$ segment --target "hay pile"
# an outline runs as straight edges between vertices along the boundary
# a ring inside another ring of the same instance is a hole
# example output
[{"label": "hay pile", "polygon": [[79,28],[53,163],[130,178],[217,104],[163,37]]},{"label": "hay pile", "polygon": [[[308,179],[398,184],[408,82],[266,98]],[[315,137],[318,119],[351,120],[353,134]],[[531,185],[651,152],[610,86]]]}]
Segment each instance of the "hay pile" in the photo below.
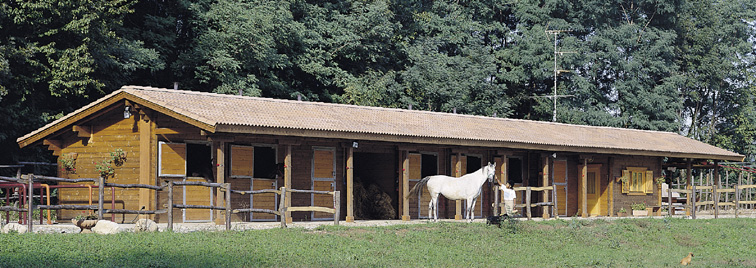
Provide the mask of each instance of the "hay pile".
[{"label": "hay pile", "polygon": [[354,212],[357,219],[369,220],[390,219],[395,219],[396,215],[396,211],[392,205],[392,199],[388,194],[384,192],[375,184],[369,184],[366,190],[363,183],[355,179],[354,191],[355,197],[355,208]]}]

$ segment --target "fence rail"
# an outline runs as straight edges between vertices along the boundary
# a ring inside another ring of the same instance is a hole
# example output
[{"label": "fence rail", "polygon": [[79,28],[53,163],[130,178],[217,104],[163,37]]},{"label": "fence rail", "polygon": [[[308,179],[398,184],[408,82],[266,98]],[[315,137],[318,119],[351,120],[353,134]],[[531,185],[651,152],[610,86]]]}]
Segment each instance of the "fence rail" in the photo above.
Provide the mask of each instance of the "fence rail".
[{"label": "fence rail", "polygon": [[[30,174],[22,175],[18,178],[0,176],[0,183],[5,182],[13,183],[15,188],[22,186],[28,191],[26,204],[27,207],[15,206],[0,206],[0,211],[6,211],[26,212],[28,217],[27,222],[27,229],[33,232],[32,213],[27,213],[33,209],[48,210],[97,210],[99,220],[103,219],[103,214],[168,214],[168,229],[173,229],[173,209],[208,209],[225,211],[226,230],[230,230],[230,214],[251,212],[268,213],[279,216],[282,227],[286,227],[286,212],[306,211],[330,213],[334,214],[334,224],[339,225],[340,201],[340,191],[321,191],[280,188],[281,189],[267,189],[248,191],[231,190],[231,183],[214,183],[194,181],[169,181],[165,184],[159,186],[144,184],[121,184],[104,182],[104,178],[89,178],[71,179]],[[31,209],[27,208],[32,202],[34,184],[44,181],[74,183],[91,182],[97,185],[52,185],[61,187],[76,186],[87,186],[91,188],[99,188],[98,205],[43,205],[31,205]],[[104,207],[104,187],[119,188],[134,188],[168,192],[168,205],[166,209],[148,210],[108,209]],[[213,188],[218,188],[225,193],[225,206],[207,205],[174,204],[173,191],[175,186],[201,186]],[[237,209],[231,209],[231,194],[250,195],[272,193],[278,195],[280,201],[277,210],[255,208]],[[313,206],[286,206],[286,200],[290,198],[292,193],[327,194],[333,197],[333,208]]]},{"label": "fence rail", "polygon": [[[532,219],[532,214],[531,209],[534,207],[540,207],[553,206],[553,213],[557,213],[558,209],[557,202],[551,201],[538,202],[534,203],[532,201],[532,192],[545,192],[551,191],[552,200],[556,200],[556,185],[550,185],[552,186],[533,187],[529,186],[525,186],[513,187],[512,189],[517,192],[518,191],[525,192],[524,204],[515,204],[515,208],[526,208],[526,215],[529,220]],[[498,188],[494,198],[496,201],[495,206],[497,209],[502,207],[506,204],[498,202],[500,201]]]},{"label": "fence rail", "polygon": [[[756,185],[736,185],[731,188],[720,188],[714,185],[702,186],[693,186],[689,189],[670,189],[670,193],[676,193],[685,194],[686,208],[692,208],[690,211],[692,217],[695,218],[699,207],[704,206],[713,206],[714,208],[715,217],[718,217],[720,207],[732,206],[735,210],[735,217],[737,218],[741,205],[749,205],[756,204],[756,200],[746,200],[742,201],[741,197],[743,190],[756,188]],[[673,202],[670,194],[667,198],[668,211],[673,211]],[[725,195],[725,201],[721,201],[721,193],[728,194],[734,194],[734,200],[731,200]],[[707,201],[700,201],[705,197]],[[710,194],[711,198],[706,198]],[[704,191],[710,191],[708,193]]]}]

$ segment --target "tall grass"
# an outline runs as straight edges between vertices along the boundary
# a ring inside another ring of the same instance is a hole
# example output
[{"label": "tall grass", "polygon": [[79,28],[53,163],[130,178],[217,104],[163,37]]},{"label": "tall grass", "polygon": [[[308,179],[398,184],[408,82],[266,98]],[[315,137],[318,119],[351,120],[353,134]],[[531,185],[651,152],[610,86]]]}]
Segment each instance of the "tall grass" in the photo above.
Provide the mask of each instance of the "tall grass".
[{"label": "tall grass", "polygon": [[447,222],[379,227],[351,227],[325,226],[314,230],[298,229],[277,229],[236,232],[152,233],[128,233],[106,236],[90,234],[0,234],[0,266],[7,267],[268,267],[478,267],[650,267],[676,266],[688,252],[694,252],[693,265],[714,267],[729,266],[756,266],[756,219],[683,220],[685,219],[636,219],[609,221],[559,220],[540,222],[505,222],[501,228],[480,223],[451,223]]}]

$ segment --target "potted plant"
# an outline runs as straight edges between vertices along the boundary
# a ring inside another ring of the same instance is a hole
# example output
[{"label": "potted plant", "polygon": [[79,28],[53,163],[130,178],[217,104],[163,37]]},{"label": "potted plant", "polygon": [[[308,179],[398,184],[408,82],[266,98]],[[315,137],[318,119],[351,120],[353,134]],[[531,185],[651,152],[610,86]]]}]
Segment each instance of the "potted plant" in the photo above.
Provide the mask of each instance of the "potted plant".
[{"label": "potted plant", "polygon": [[110,153],[110,157],[104,160],[99,164],[95,164],[95,168],[99,173],[102,178],[107,178],[114,175],[115,171],[113,166],[122,166],[126,159],[126,153],[120,148]]},{"label": "potted plant", "polygon": [[61,170],[69,174],[76,174],[76,161],[78,154],[76,153],[68,153],[64,155],[59,159]]},{"label": "potted plant", "polygon": [[617,216],[620,217],[624,217],[628,216],[628,214],[625,208],[623,207],[622,209],[621,207],[617,213]]},{"label": "potted plant", "polygon": [[635,203],[631,205],[631,207],[633,216],[638,217],[644,216],[648,216],[648,212],[646,209],[646,204],[644,203]]}]

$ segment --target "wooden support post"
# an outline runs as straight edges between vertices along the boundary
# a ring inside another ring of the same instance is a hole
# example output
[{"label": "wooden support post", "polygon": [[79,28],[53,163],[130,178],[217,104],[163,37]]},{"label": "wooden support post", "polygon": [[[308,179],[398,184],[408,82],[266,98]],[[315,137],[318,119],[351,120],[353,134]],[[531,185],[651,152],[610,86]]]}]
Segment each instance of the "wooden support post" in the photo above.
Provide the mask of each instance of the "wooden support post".
[{"label": "wooden support post", "polygon": [[98,220],[102,220],[103,219],[104,201],[104,189],[105,179],[101,176],[99,177],[98,186],[99,195],[98,202]]},{"label": "wooden support post", "polygon": [[715,219],[717,219],[719,214],[719,196],[718,189],[720,182],[719,172],[718,165],[718,161],[715,160],[714,163],[713,188],[712,186],[713,192],[714,205],[715,213]]},{"label": "wooden support post", "polygon": [[167,215],[168,219],[167,225],[167,229],[170,231],[174,230],[173,229],[173,209],[174,201],[173,190],[174,184],[172,180],[171,179],[168,183],[168,194]]},{"label": "wooden support post", "polygon": [[692,209],[696,208],[692,206],[693,202],[692,201],[690,201],[695,199],[695,194],[692,190],[691,186],[694,185],[693,179],[692,176],[692,159],[687,159],[686,164],[686,188],[684,189],[691,190],[691,192],[687,194],[686,211],[686,216],[690,216],[691,214]]},{"label": "wooden support post", "polygon": [[532,219],[531,206],[531,188],[532,187],[528,186],[526,188],[526,195],[525,199],[526,203],[526,209],[528,221]]},{"label": "wooden support post", "polygon": [[[462,156],[460,152],[459,151],[456,155],[456,162],[454,163],[455,167],[455,177],[460,177],[462,176],[462,172],[461,170],[462,166],[461,157]],[[462,220],[462,200],[455,200],[455,220]]]},{"label": "wooden support post", "polygon": [[354,148],[351,146],[347,148],[346,174],[347,185],[346,194],[347,201],[346,204],[347,208],[345,222],[354,222],[354,181],[353,168],[354,170],[353,160]]},{"label": "wooden support post", "polygon": [[[508,174],[508,160],[507,155],[502,155],[501,160],[502,158],[501,169],[501,173],[500,178],[501,176],[502,185],[506,185],[509,181]],[[502,194],[501,199],[497,199],[497,204],[499,203],[503,203],[503,196]],[[514,187],[514,184],[510,186]],[[498,190],[497,193],[501,193]]]},{"label": "wooden support post", "polygon": [[[546,187],[549,183],[550,174],[549,165],[549,159],[551,158],[548,154],[541,158],[543,162],[542,173],[542,178],[541,187]],[[548,212],[548,207],[542,205],[541,209],[542,213],[542,218],[547,219],[550,217],[549,210]],[[549,201],[549,196],[548,191],[543,190],[542,193],[542,201],[540,201],[545,203]]]},{"label": "wooden support post", "polygon": [[614,186],[615,184],[613,172],[614,162],[614,157],[609,157],[608,162],[608,166],[607,168],[608,172],[607,177],[608,175],[608,191],[609,207],[608,216],[612,217],[613,216],[615,215],[614,210]]},{"label": "wooden support post", "polygon": [[[216,162],[216,183],[224,184],[226,181],[225,173],[226,169],[225,165],[226,159],[226,141],[213,141],[213,146],[216,152],[215,160]],[[221,191],[221,187],[217,187],[216,189],[211,189],[211,193],[215,193],[215,198],[211,199],[214,201],[213,205],[220,204],[223,196]],[[220,217],[220,211],[212,213],[215,217],[215,223],[219,225],[226,223],[225,217],[230,217],[230,215],[226,215],[223,217]],[[225,200],[222,201],[225,203]]]},{"label": "wooden support post", "polygon": [[[291,189],[292,181],[292,167],[291,169],[292,161],[292,145],[288,144],[286,146],[286,152],[284,160],[284,185],[285,189]],[[287,209],[284,215],[281,216],[285,218],[286,223],[292,223],[293,221],[291,214]],[[291,207],[291,195],[287,194],[283,197],[285,197],[285,208]]]},{"label": "wooden support post", "polygon": [[[139,111],[140,118],[137,124],[138,125],[139,139],[139,175],[138,184],[145,184],[149,185],[153,183],[152,178],[152,163],[151,154],[153,145],[152,144],[152,129],[154,124],[149,115],[143,109]],[[151,191],[148,189],[141,189],[140,187],[138,194],[138,205],[140,209],[144,207],[144,210],[152,210],[151,197]],[[148,215],[140,215],[140,218],[148,218]]]},{"label": "wooden support post", "polygon": [[229,183],[224,183],[222,187],[225,189],[225,221],[226,229],[227,231],[231,229],[231,184]]},{"label": "wooden support post", "polygon": [[285,216],[286,214],[286,208],[287,188],[285,187],[281,187],[280,189],[279,212],[279,219],[281,223],[281,228],[285,228],[288,226],[286,225],[287,221]]},{"label": "wooden support post", "polygon": [[409,158],[409,151],[402,151],[401,156],[402,154],[402,197],[401,197],[404,202],[402,204],[402,221],[410,221],[409,208],[409,204],[408,200],[409,192],[409,171],[410,167]]},{"label": "wooden support post", "polygon": [[580,186],[581,198],[580,202],[581,208],[581,217],[586,218],[588,217],[587,204],[587,187],[588,159],[586,158],[584,159],[583,160],[583,164],[581,172],[581,182],[580,180],[581,188]]},{"label": "wooden support post", "polygon": [[[31,174],[27,176],[28,180],[28,188],[27,186],[28,191],[27,198],[28,198],[27,205],[27,215],[26,213],[27,219],[27,232],[32,233],[33,233],[33,186],[34,176],[35,175]],[[42,217],[41,213],[41,209],[40,212],[40,217]]]},{"label": "wooden support post", "polygon": [[334,208],[334,225],[339,225],[340,215],[340,191],[335,191],[333,196]]}]

